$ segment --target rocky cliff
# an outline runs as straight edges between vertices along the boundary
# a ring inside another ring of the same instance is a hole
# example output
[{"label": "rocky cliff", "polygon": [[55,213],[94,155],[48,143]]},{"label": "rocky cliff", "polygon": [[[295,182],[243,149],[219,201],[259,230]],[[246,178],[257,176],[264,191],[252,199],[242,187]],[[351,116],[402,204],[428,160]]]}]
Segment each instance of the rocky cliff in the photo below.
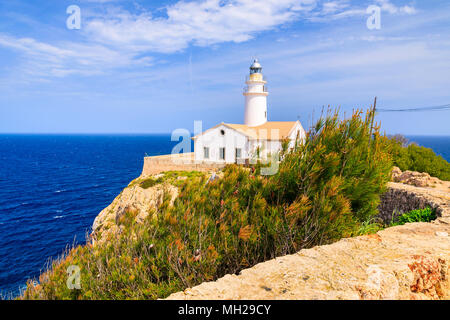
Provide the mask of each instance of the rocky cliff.
[{"label": "rocky cliff", "polygon": [[[389,183],[389,192],[382,197],[381,214],[383,218],[390,219],[393,213],[431,206],[435,209],[440,217],[432,223],[415,223],[389,228],[372,235],[344,239],[333,244],[302,250],[295,254],[274,259],[244,270],[238,275],[228,275],[213,282],[208,282],[172,295],[167,299],[450,299],[450,183],[432,179],[427,174],[407,173],[403,175],[406,183],[424,186],[420,187],[395,182]],[[393,179],[397,181],[401,180],[402,173],[395,170]]]},{"label": "rocky cliff", "polygon": [[[239,275],[228,275],[216,281],[204,283],[196,287],[171,295],[168,299],[450,299],[450,276],[448,266],[450,262],[450,184],[425,175],[394,170],[393,181],[389,185],[389,190],[382,198],[380,209],[380,217],[386,221],[402,212],[429,206],[435,208],[439,218],[431,223],[415,223],[386,229],[373,235],[344,239],[334,244],[303,250],[295,254],[268,261],[242,271]],[[114,201],[98,215],[93,226],[93,241],[105,241],[121,233],[120,220],[128,212],[132,212],[138,223],[148,215],[157,212],[165,197],[169,197],[172,204],[178,194],[177,181],[188,178],[188,174],[179,174],[163,173],[158,175],[141,177],[130,183]]]},{"label": "rocky cliff", "polygon": [[450,218],[448,215],[433,223],[416,223],[390,228],[373,235],[344,239],[334,244],[303,250],[295,254],[282,257],[259,264],[249,269],[244,270],[238,275],[228,275],[214,282],[208,282],[182,292],[173,294],[167,299],[450,299],[450,276],[448,268],[450,260]]},{"label": "rocky cliff", "polygon": [[157,211],[163,202],[165,196],[170,197],[170,203],[172,203],[178,195],[178,189],[172,184],[170,180],[163,180],[164,174],[147,177],[140,177],[131,182],[114,200],[110,205],[100,212],[94,221],[92,229],[93,229],[92,236],[94,243],[108,240],[121,233],[123,226],[119,223],[121,218],[129,212],[133,212],[135,216],[136,222],[140,223],[150,214]]}]

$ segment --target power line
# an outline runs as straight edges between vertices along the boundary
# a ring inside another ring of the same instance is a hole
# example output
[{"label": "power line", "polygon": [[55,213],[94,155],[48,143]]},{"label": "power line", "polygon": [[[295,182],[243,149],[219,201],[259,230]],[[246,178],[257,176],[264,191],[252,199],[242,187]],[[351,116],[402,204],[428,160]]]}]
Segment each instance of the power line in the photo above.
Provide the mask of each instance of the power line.
[{"label": "power line", "polygon": [[450,110],[450,104],[446,104],[448,105],[435,106],[425,107],[412,108],[396,109],[381,109],[377,108],[376,111],[379,112],[413,112],[432,111],[437,111]]}]

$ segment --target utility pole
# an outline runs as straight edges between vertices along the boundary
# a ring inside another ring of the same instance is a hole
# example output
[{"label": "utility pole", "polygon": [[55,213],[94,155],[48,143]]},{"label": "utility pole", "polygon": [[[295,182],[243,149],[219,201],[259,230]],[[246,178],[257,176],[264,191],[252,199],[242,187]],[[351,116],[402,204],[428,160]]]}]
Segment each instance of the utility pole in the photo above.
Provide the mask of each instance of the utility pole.
[{"label": "utility pole", "polygon": [[374,104],[372,114],[371,124],[370,131],[370,137],[372,136],[373,124],[376,110],[377,98],[378,97],[375,97],[374,102]]},{"label": "utility pole", "polygon": [[370,148],[372,137],[373,126],[376,109],[377,97],[375,97],[374,102],[373,108],[371,116],[372,117],[371,121],[371,125],[370,129],[368,145],[368,153],[367,162],[369,165],[370,159]]}]

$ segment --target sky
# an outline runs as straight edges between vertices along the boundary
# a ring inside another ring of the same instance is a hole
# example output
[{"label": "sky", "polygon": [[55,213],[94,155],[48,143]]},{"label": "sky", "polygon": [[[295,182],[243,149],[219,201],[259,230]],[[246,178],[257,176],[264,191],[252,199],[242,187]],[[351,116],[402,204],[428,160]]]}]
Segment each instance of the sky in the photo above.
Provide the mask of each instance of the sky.
[{"label": "sky", "polygon": [[[0,133],[169,133],[178,128],[194,131],[194,120],[202,120],[204,130],[221,122],[243,123],[244,111],[243,86],[253,58],[259,58],[268,81],[268,119],[274,121],[290,121],[299,119],[307,129],[325,106],[338,107],[345,116],[357,108],[369,108],[377,95],[377,107],[387,109],[400,109],[450,104],[450,4],[448,0],[215,0],[188,1],[64,0],[1,0],[0,5]],[[375,121],[380,122],[382,131],[389,134],[422,135],[450,135],[450,111],[378,113]],[[367,27],[372,13],[367,11],[370,5],[380,9],[380,28]],[[71,4],[80,7],[80,29],[70,27],[72,11],[66,12]]]}]

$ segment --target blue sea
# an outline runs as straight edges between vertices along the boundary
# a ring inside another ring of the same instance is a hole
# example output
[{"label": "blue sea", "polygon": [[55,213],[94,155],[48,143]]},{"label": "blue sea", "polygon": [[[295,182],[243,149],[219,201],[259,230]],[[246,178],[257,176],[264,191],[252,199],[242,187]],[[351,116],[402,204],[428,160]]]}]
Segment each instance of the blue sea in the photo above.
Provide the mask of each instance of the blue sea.
[{"label": "blue sea", "polygon": [[441,156],[450,163],[450,137],[428,136],[405,136],[410,142],[414,142],[421,146],[433,149],[436,154]]},{"label": "blue sea", "polygon": [[[176,142],[172,142],[169,135],[0,135],[0,291],[4,296],[10,294],[17,295],[28,279],[32,278],[37,279],[49,259],[55,258],[74,244],[83,244],[97,214],[111,202],[131,180],[140,175],[142,168],[144,154],[155,155],[170,153]],[[450,162],[450,137],[407,137],[412,141],[431,148]]]},{"label": "blue sea", "polygon": [[170,153],[176,142],[172,142],[169,135],[19,135],[0,135],[0,291],[4,296],[12,293],[16,295],[29,278],[37,278],[49,259],[58,257],[67,246],[71,246],[75,243],[83,243],[97,214],[112,201],[130,181],[140,175],[145,154],[154,155]]}]

